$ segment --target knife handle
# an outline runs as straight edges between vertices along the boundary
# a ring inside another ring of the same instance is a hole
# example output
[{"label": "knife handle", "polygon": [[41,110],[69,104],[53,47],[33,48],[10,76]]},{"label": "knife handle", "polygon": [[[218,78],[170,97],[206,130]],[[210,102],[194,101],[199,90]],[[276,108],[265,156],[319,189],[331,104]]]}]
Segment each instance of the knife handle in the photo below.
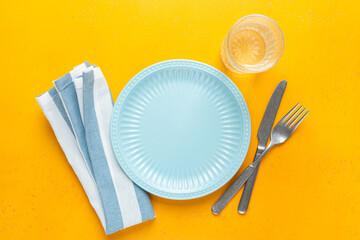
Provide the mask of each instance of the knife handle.
[{"label": "knife handle", "polygon": [[238,212],[241,214],[245,214],[248,208],[250,200],[255,182],[258,171],[260,164],[259,164],[254,171],[254,172],[251,177],[247,180],[238,206]]}]

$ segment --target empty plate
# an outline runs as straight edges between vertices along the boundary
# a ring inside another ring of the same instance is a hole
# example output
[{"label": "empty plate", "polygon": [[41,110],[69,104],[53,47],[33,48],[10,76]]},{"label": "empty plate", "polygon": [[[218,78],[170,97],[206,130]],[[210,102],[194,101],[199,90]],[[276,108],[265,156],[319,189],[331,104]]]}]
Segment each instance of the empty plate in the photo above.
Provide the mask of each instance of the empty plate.
[{"label": "empty plate", "polygon": [[158,63],[143,70],[134,77],[125,87],[119,96],[114,107],[111,120],[111,140],[116,157],[123,170],[140,187],[153,194],[162,197],[172,199],[191,199],[206,195],[218,189],[231,179],[240,167],[248,150],[250,139],[250,116],[244,99],[238,89],[228,77],[213,67],[199,62],[187,60],[171,60]]}]

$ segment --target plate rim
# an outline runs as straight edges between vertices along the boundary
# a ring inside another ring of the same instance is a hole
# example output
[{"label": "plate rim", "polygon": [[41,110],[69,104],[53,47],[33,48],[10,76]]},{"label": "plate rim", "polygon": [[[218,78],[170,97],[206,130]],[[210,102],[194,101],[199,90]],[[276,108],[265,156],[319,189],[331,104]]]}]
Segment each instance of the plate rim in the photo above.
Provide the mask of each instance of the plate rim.
[{"label": "plate rim", "polygon": [[[157,196],[169,199],[178,200],[183,200],[199,198],[207,195],[219,189],[227,183],[237,172],[243,163],[247,154],[250,143],[251,133],[251,124],[249,111],[245,100],[240,91],[230,78],[217,69],[207,64],[193,60],[181,59],[174,59],[159,62],[145,68],[135,75],[123,88],[116,101],[113,108],[110,121],[110,132],[111,144],[117,161],[125,173],[133,182],[146,191]],[[233,95],[243,113],[244,119],[244,137],[242,146],[233,167],[220,179],[210,186],[195,192],[183,193],[166,192],[166,191],[158,189],[148,184],[140,179],[136,175],[128,166],[122,155],[119,147],[117,143],[117,121],[121,109],[128,95],[134,87],[148,75],[165,68],[169,68],[170,67],[191,67],[198,70],[203,71],[214,76],[219,80],[223,82]]]}]

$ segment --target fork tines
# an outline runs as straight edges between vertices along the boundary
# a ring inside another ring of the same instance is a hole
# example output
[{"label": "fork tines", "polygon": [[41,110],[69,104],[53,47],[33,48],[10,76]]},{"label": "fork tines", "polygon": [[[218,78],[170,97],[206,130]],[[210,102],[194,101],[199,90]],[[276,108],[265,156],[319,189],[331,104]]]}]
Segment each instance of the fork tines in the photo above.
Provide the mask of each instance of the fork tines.
[{"label": "fork tines", "polygon": [[[293,131],[298,127],[301,122],[306,116],[309,112],[308,110],[305,114],[303,114],[306,110],[307,109],[302,107],[304,106],[297,107],[299,106],[299,103],[298,103],[279,121],[283,123],[286,125]],[[302,109],[302,110],[298,115],[297,113]],[[296,117],[292,122],[292,120],[296,115]],[[295,108],[297,110],[294,112]],[[301,118],[300,119],[300,120],[297,119]],[[291,116],[289,115],[292,114]]]}]

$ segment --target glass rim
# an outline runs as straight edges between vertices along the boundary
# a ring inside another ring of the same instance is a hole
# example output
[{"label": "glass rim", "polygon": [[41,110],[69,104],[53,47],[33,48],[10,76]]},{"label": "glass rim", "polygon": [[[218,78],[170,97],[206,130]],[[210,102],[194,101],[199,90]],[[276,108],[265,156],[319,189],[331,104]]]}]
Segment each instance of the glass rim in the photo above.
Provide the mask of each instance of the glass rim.
[{"label": "glass rim", "polygon": [[[256,73],[265,71],[273,67],[280,59],[283,53],[285,45],[284,36],[282,31],[280,27],[275,20],[271,19],[271,18],[261,14],[251,14],[243,17],[238,20],[233,24],[228,33],[224,42],[225,48],[225,49],[229,49],[229,51],[224,51],[225,56],[228,60],[231,65],[237,70],[244,73]],[[244,20],[250,18],[254,18],[252,17],[257,17],[265,19],[271,22],[276,28],[278,30],[281,37],[282,42],[282,46],[281,51],[279,55],[275,60],[274,62],[266,66],[264,66],[260,68],[256,68],[256,70],[248,65],[244,65],[237,63],[230,49],[230,35],[235,29],[239,22],[244,21]]]}]

